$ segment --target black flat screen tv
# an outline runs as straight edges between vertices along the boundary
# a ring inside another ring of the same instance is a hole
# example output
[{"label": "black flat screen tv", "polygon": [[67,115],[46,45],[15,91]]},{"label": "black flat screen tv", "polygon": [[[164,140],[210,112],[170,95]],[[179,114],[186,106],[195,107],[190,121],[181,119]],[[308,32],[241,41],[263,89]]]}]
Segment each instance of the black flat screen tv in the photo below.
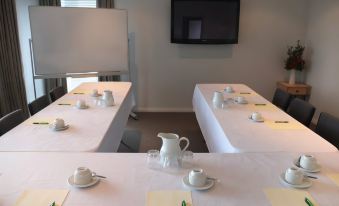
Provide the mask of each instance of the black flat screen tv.
[{"label": "black flat screen tv", "polygon": [[240,5],[240,0],[171,0],[171,43],[192,44],[237,44],[238,42],[239,25]]}]

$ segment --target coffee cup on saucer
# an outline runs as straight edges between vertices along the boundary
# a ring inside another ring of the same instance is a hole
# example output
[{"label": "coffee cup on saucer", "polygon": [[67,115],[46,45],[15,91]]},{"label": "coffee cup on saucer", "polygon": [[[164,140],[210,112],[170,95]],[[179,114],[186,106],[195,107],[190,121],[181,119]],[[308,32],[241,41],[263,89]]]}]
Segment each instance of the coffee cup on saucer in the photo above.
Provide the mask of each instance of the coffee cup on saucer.
[{"label": "coffee cup on saucer", "polygon": [[233,88],[231,86],[227,86],[224,90],[225,92],[230,93],[234,92]]},{"label": "coffee cup on saucer", "polygon": [[238,96],[233,99],[238,103],[246,103],[246,101],[245,97],[241,96]]},{"label": "coffee cup on saucer", "polygon": [[203,169],[194,169],[189,172],[188,180],[191,185],[197,187],[201,187],[205,185],[207,181],[207,176]]},{"label": "coffee cup on saucer", "polygon": [[294,185],[298,185],[302,184],[302,183],[304,179],[304,173],[300,170],[296,168],[292,167],[290,168],[288,168],[285,173],[285,178],[286,182],[288,182],[290,184]]},{"label": "coffee cup on saucer", "polygon": [[261,121],[263,119],[262,115],[258,112],[253,112],[250,117],[252,120],[257,121]]},{"label": "coffee cup on saucer", "polygon": [[219,91],[215,91],[213,95],[213,97],[212,101],[214,105],[215,106],[219,108],[221,108],[223,106],[224,102],[224,98],[223,93]]},{"label": "coffee cup on saucer", "polygon": [[80,167],[76,169],[73,175],[74,180],[74,184],[79,185],[86,185],[91,183],[93,179],[92,174],[93,174],[91,170],[85,167]]},{"label": "coffee cup on saucer", "polygon": [[316,158],[314,156],[305,154],[300,157],[300,161],[299,163],[301,167],[307,170],[315,170],[318,166]]},{"label": "coffee cup on saucer", "polygon": [[87,107],[85,100],[77,100],[76,105],[77,108],[79,109],[83,109]]},{"label": "coffee cup on saucer", "polygon": [[99,96],[98,90],[97,89],[93,89],[91,94],[94,98],[95,97]]},{"label": "coffee cup on saucer", "polygon": [[54,129],[58,129],[57,130],[65,127],[65,123],[63,119],[59,118],[56,118],[52,124],[52,128]]}]

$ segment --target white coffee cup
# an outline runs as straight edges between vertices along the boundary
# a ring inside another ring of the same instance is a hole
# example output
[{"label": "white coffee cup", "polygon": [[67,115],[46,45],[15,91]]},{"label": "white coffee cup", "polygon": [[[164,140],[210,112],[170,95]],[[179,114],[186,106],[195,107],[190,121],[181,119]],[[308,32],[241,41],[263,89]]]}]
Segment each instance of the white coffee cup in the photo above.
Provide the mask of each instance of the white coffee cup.
[{"label": "white coffee cup", "polygon": [[92,96],[98,96],[98,90],[97,89],[93,89],[92,92]]},{"label": "white coffee cup", "polygon": [[227,86],[224,90],[229,93],[232,93],[234,91],[232,87],[231,86]]},{"label": "white coffee cup", "polygon": [[238,103],[242,103],[246,102],[246,101],[245,97],[242,96],[238,96],[233,99]]},{"label": "white coffee cup", "polygon": [[285,173],[285,180],[289,183],[295,185],[300,185],[303,181],[304,177],[304,173],[300,170],[296,168],[291,167],[293,168],[288,168]]},{"label": "white coffee cup", "polygon": [[59,118],[56,118],[52,124],[53,128],[58,129],[65,127],[65,123],[63,119]]},{"label": "white coffee cup", "polygon": [[207,176],[203,170],[201,169],[194,169],[189,172],[189,176],[188,179],[190,184],[196,187],[200,187],[205,185],[207,180]]},{"label": "white coffee cup", "polygon": [[82,109],[86,107],[86,103],[85,100],[77,100],[76,104],[77,108]]},{"label": "white coffee cup", "polygon": [[251,115],[251,119],[255,121],[258,121],[262,119],[262,115],[258,112],[253,112]]},{"label": "white coffee cup", "polygon": [[222,107],[222,106],[224,102],[224,97],[223,93],[219,91],[215,91],[213,95],[213,99],[212,100],[213,104],[217,107]]},{"label": "white coffee cup", "polygon": [[312,170],[316,169],[317,165],[318,167],[317,161],[315,157],[311,155],[309,155],[305,154],[307,155],[302,155],[300,159],[300,166],[305,169],[308,170]]},{"label": "white coffee cup", "polygon": [[74,183],[78,185],[85,185],[91,183],[92,179],[92,171],[89,169],[85,167],[80,167],[76,169],[73,176],[74,180]]}]

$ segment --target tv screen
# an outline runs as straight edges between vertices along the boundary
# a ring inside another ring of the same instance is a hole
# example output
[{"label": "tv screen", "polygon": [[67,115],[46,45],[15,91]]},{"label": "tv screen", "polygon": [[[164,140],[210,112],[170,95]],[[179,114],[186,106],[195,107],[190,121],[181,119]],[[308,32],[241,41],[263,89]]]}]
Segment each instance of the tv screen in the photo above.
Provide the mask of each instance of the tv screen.
[{"label": "tv screen", "polygon": [[171,43],[194,44],[238,44],[239,21],[240,5],[240,0],[172,0],[171,5]]}]

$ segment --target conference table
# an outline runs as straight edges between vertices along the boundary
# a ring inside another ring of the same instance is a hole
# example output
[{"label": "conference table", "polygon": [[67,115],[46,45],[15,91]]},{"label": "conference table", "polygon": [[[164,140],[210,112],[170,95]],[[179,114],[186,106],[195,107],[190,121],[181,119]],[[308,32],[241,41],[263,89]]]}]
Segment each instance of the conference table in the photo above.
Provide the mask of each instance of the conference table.
[{"label": "conference table", "polygon": [[[244,84],[197,84],[195,88],[192,102],[196,116],[210,153],[230,153],[253,152],[337,152],[338,150],[331,144],[284,112]],[[214,106],[212,100],[214,91],[223,91],[226,105],[222,108]],[[265,122],[261,123],[255,122],[249,119],[253,112],[260,112],[264,118]],[[249,104],[238,104],[231,100],[238,96],[244,96]],[[223,90],[228,86],[230,86],[234,89],[234,93],[228,93]]]},{"label": "conference table", "polygon": [[[70,190],[63,206],[98,205],[102,206],[121,205],[145,205],[148,192],[155,191],[190,191],[182,182],[182,178],[189,173],[190,166],[175,173],[170,173],[160,170],[148,169],[146,161],[146,154],[90,153],[64,153],[52,152],[48,153],[16,152],[2,152],[0,156],[0,205],[13,205],[22,193],[26,190],[36,189],[45,190],[63,189]],[[229,206],[242,205],[250,205],[267,206],[271,205],[265,191],[269,189],[290,189],[280,183],[279,175],[293,165],[293,160],[298,157],[301,153],[284,153],[275,152],[269,153],[205,154],[194,154],[193,167],[203,168],[209,176],[217,178],[218,182],[208,191],[191,191],[194,206],[217,205]],[[311,174],[318,177],[310,188],[298,191],[307,191],[319,205],[333,206],[339,203],[339,185],[329,177],[330,173],[338,176],[339,168],[339,153],[314,153],[322,167],[320,173]],[[92,187],[80,189],[68,185],[67,180],[78,166],[85,166],[98,174],[108,177]]]},{"label": "conference table", "polygon": [[[101,82],[97,83],[84,83],[57,100],[4,135],[0,139],[0,152],[21,152],[25,151],[42,152],[116,152],[120,144],[127,120],[134,104],[130,82]],[[97,89],[100,95],[105,90],[111,90],[113,93],[115,105],[111,107],[105,107],[97,105],[100,97],[91,97],[92,89]],[[62,118],[69,127],[69,129],[62,131],[52,131],[48,126],[57,118]],[[80,110],[74,106],[78,100],[85,100],[89,108]],[[33,124],[39,122],[45,122],[50,124]]]}]

